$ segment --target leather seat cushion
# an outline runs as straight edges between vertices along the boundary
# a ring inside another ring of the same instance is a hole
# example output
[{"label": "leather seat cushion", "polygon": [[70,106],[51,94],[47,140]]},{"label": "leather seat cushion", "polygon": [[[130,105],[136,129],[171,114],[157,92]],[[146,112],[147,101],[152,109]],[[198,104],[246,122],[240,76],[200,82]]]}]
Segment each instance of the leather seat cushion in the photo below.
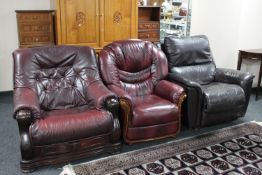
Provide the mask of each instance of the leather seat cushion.
[{"label": "leather seat cushion", "polygon": [[159,97],[155,95],[146,95],[148,96],[134,97],[132,98],[134,106],[133,113],[133,117],[131,121],[131,125],[134,127],[146,126],[157,125],[167,123],[178,120],[179,115],[177,106],[169,101]]},{"label": "leather seat cushion", "polygon": [[201,87],[204,94],[204,108],[205,112],[215,112],[232,109],[246,105],[245,104],[245,96],[244,91],[240,86],[233,84],[228,84],[216,82],[214,82],[207,85],[202,85]]},{"label": "leather seat cushion", "polygon": [[180,126],[179,121],[175,121],[173,122],[151,126],[139,127],[133,127],[135,128],[130,127],[128,128],[127,133],[127,139],[132,140],[145,140],[150,139],[159,138],[167,136],[174,136],[179,132],[180,128]]},{"label": "leather seat cushion", "polygon": [[104,134],[107,134],[111,132],[113,127],[113,118],[111,113],[106,111],[93,109],[92,110],[88,110],[83,107],[76,109],[71,109],[57,110],[50,112],[46,112],[45,117],[39,119],[30,127],[30,131],[31,139],[34,145],[41,145],[57,143],[76,140]]}]

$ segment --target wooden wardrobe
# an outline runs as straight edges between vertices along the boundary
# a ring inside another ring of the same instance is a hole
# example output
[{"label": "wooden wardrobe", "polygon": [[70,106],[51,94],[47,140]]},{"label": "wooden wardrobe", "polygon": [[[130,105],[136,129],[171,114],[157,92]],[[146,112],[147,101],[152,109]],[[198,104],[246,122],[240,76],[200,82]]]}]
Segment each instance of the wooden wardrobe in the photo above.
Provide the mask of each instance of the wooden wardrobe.
[{"label": "wooden wardrobe", "polygon": [[86,45],[95,48],[98,53],[105,45],[106,45],[116,40],[128,39],[133,38],[137,38],[138,12],[138,5],[137,0],[56,0],[57,40],[58,44],[73,45]]}]

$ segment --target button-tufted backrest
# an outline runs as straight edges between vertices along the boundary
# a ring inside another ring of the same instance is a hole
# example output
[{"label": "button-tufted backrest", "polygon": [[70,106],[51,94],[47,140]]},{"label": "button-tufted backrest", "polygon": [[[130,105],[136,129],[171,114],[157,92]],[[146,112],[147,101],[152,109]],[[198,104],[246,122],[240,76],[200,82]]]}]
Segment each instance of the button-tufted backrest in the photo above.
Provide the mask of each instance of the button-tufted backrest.
[{"label": "button-tufted backrest", "polygon": [[45,47],[33,48],[19,49],[13,53],[14,61],[14,88],[29,88],[34,90],[38,94],[40,107],[45,110],[62,109],[85,105],[94,105],[93,100],[87,97],[87,86],[97,81],[101,81],[99,74],[94,50],[88,47],[62,46],[47,46]]},{"label": "button-tufted backrest", "polygon": [[99,56],[100,68],[103,79],[106,85],[115,85],[123,89],[127,92],[132,96],[140,96],[150,94],[153,92],[154,85],[160,80],[166,77],[168,72],[167,63],[166,57],[162,51],[152,44],[152,43],[140,40],[125,40],[123,41],[117,41],[110,44],[103,48]]},{"label": "button-tufted backrest", "polygon": [[162,48],[165,53],[167,57],[168,61],[169,72],[174,73],[180,74],[184,77],[190,80],[195,81],[201,84],[206,84],[210,82],[214,79],[215,65],[207,37],[203,35],[197,35],[199,36],[194,36],[179,38],[172,36],[166,37],[162,46]]}]

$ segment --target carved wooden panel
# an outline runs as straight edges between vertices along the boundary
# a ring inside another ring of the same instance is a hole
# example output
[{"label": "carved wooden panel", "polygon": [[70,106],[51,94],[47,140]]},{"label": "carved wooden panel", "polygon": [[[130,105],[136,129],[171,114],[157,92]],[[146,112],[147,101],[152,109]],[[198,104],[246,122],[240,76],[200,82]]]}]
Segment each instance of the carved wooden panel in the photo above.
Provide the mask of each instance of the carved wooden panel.
[{"label": "carved wooden panel", "polygon": [[99,15],[98,17],[99,11],[99,4],[98,0],[60,0],[58,6],[59,10],[58,11],[60,18],[59,22],[61,25],[60,27],[61,33],[59,32],[61,40],[60,39],[60,44],[75,44],[88,45],[92,47],[99,47]]},{"label": "carved wooden panel", "polygon": [[116,11],[113,16],[113,19],[114,23],[119,24],[120,24],[122,20],[122,16],[121,12],[117,11]]},{"label": "carved wooden panel", "polygon": [[19,40],[19,47],[31,47],[38,46],[42,45],[55,44],[54,29],[54,19],[53,21],[54,12],[52,11],[37,11],[33,10],[35,11],[16,11],[17,15],[18,32]]},{"label": "carved wooden panel", "polygon": [[86,45],[95,48],[97,51],[113,41],[133,38],[137,38],[137,10],[137,0],[56,0],[58,44]]},{"label": "carved wooden panel", "polygon": [[101,0],[101,7],[102,11],[100,12],[102,16],[101,23],[102,30],[101,31],[101,46],[103,46],[112,42],[112,41],[119,40],[134,38],[137,38],[137,20],[136,16],[137,8],[137,1],[135,0]]}]

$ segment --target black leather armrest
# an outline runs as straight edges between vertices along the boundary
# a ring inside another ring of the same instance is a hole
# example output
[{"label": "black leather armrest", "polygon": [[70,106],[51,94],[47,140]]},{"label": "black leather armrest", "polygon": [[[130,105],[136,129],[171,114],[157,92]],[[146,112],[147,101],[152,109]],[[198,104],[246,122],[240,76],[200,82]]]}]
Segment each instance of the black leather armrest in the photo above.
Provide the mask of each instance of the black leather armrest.
[{"label": "black leather armrest", "polygon": [[216,68],[215,79],[215,81],[228,83],[237,84],[241,86],[247,82],[250,81],[252,81],[255,76],[253,74],[239,71],[237,70],[221,68]]},{"label": "black leather armrest", "polygon": [[202,92],[201,88],[199,83],[195,82],[194,82],[183,77],[177,74],[173,73],[169,73],[168,75],[168,79],[172,81],[172,82],[176,82],[180,84],[184,87],[190,87],[195,88],[200,92]]},{"label": "black leather armrest", "polygon": [[214,81],[222,82],[226,83],[237,84],[242,87],[245,93],[246,100],[245,105],[247,108],[247,104],[248,106],[251,91],[253,80],[255,76],[253,74],[239,71],[237,70],[221,68],[216,68],[215,78]]},{"label": "black leather armrest", "polygon": [[199,83],[191,81],[177,74],[173,73],[169,73],[168,78],[171,81],[180,84],[185,89],[187,96],[187,98],[185,104],[187,106],[186,110],[187,109],[184,114],[186,118],[188,126],[191,129],[196,128],[200,126],[201,117],[201,113],[202,99],[203,95],[202,90]]}]

